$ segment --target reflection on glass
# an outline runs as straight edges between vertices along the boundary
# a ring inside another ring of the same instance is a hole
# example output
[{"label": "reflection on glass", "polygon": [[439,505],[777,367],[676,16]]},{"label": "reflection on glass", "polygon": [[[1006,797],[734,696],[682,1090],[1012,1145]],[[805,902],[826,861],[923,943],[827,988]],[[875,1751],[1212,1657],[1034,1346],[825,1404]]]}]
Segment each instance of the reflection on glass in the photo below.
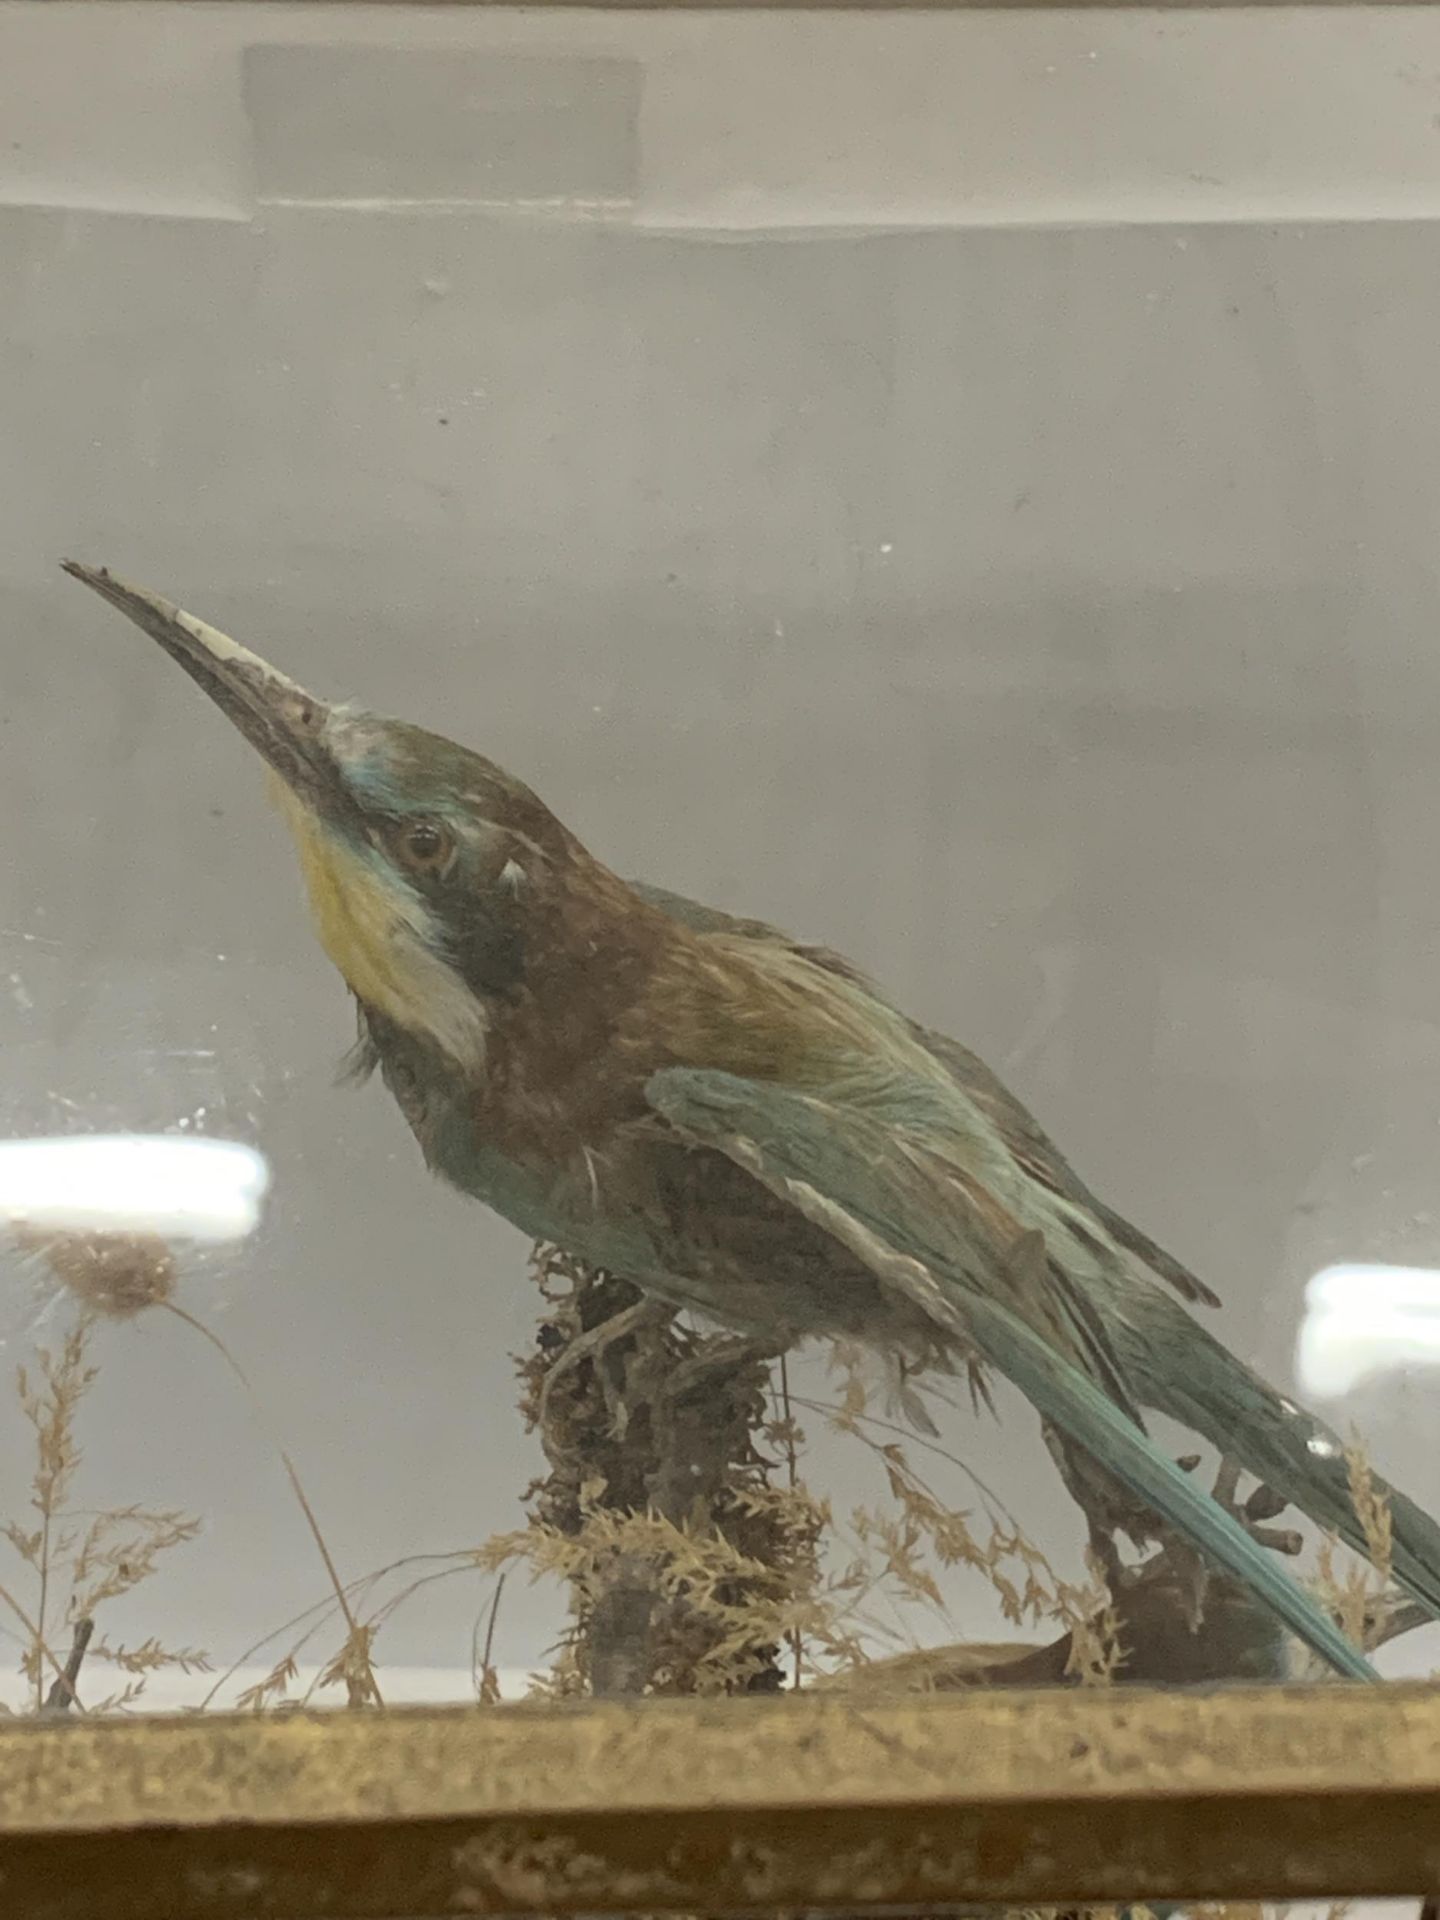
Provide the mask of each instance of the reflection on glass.
[{"label": "reflection on glass", "polygon": [[1341,1399],[1369,1380],[1411,1366],[1433,1366],[1440,1357],[1440,1271],[1369,1264],[1354,1264],[1329,1267],[1309,1282],[1296,1347],[1296,1374],[1304,1391],[1318,1399]]}]

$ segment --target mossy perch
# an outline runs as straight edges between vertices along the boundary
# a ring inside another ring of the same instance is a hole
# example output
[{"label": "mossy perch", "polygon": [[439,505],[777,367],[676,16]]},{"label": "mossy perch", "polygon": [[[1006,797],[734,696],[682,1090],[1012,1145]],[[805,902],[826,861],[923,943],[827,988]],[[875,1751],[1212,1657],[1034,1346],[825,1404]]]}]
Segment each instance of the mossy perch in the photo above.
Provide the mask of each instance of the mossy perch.
[{"label": "mossy perch", "polygon": [[729,1334],[696,1334],[625,1282],[540,1246],[534,1268],[548,1305],[534,1349],[520,1365],[523,1412],[538,1429],[551,1470],[526,1496],[535,1522],[557,1534],[595,1546],[570,1581],[575,1622],[561,1689],[605,1693],[777,1692],[784,1683],[781,1639],[772,1624],[795,1594],[814,1587],[822,1519],[819,1508],[773,1484],[777,1468],[763,1448],[770,1366],[762,1350]]}]

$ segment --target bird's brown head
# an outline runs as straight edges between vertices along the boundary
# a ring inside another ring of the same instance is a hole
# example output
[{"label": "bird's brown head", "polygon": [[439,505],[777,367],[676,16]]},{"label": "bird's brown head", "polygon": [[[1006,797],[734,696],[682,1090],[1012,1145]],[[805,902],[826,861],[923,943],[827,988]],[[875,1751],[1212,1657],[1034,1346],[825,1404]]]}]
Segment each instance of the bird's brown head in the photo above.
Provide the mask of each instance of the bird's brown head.
[{"label": "bird's brown head", "polygon": [[515,993],[524,975],[527,948],[551,903],[588,857],[534,793],[485,758],[421,728],[320,700],[243,646],[147,590],[128,585],[108,572],[66,561],[63,567],[149,633],[223,711],[273,770],[279,800],[294,836],[322,944],[361,1002],[466,1067],[480,1064],[495,1003]]}]

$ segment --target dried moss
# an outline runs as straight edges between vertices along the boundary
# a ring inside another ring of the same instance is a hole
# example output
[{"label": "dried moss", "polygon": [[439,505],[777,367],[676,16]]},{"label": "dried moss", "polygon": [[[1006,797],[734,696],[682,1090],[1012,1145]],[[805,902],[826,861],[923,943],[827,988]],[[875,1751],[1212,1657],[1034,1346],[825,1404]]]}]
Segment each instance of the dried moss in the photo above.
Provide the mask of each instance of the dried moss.
[{"label": "dried moss", "polygon": [[562,1574],[570,1586],[574,1624],[558,1673],[561,1691],[692,1693],[777,1691],[784,1683],[781,1657],[819,1580],[818,1548],[826,1517],[775,1452],[768,1358],[758,1347],[727,1334],[696,1332],[622,1280],[587,1269],[553,1247],[539,1247],[532,1267],[546,1304],[534,1348],[519,1364],[522,1412],[540,1434],[550,1471],[526,1493],[533,1522],[522,1547],[533,1564]]}]

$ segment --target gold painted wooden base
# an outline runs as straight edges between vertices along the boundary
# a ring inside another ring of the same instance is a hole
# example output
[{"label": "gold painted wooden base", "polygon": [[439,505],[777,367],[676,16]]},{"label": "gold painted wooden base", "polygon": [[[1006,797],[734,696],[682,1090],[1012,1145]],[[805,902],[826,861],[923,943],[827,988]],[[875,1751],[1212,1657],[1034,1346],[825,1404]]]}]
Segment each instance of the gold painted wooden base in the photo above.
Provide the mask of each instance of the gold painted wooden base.
[{"label": "gold painted wooden base", "polygon": [[916,1905],[1421,1894],[1440,1884],[1440,1689],[1399,1686],[1174,1694],[1109,1691],[979,1695],[852,1705],[830,1696],[792,1699],[25,1723],[0,1726],[0,1912],[40,1920],[204,1920],[208,1916],[404,1916]]}]

